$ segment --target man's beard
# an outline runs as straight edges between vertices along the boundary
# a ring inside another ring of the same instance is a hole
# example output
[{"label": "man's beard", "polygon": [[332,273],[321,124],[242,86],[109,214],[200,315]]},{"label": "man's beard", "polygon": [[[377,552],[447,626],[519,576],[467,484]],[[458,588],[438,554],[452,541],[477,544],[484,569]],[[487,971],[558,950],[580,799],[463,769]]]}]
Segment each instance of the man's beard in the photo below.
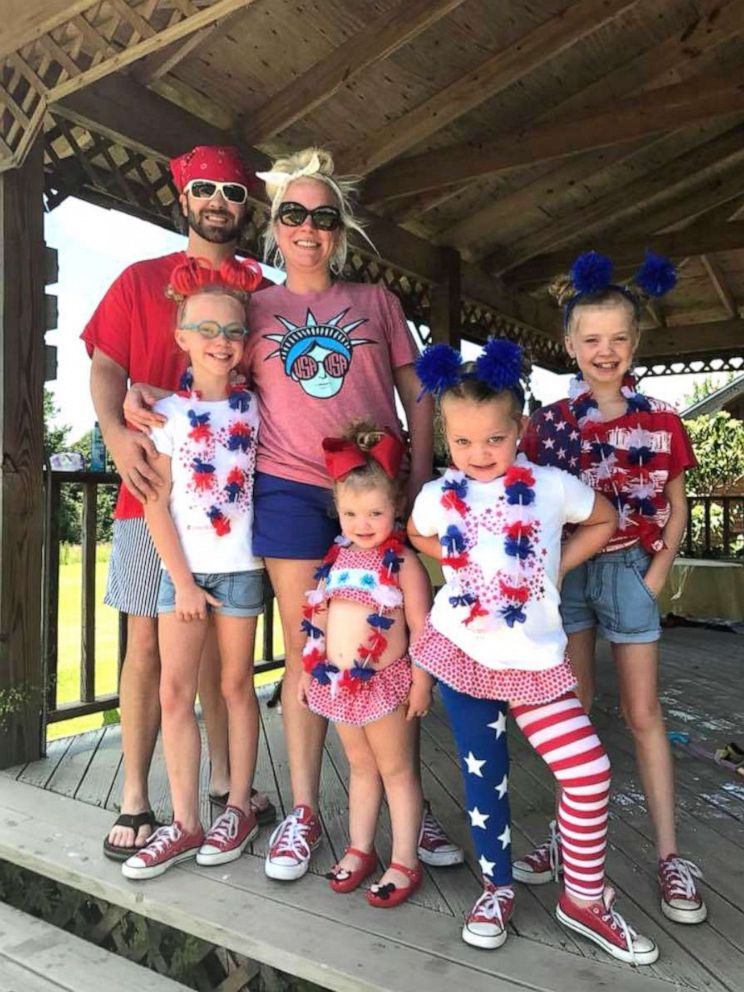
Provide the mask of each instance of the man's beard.
[{"label": "man's beard", "polygon": [[[197,214],[189,207],[187,215],[187,221],[188,227],[201,237],[208,242],[216,244],[224,244],[238,239],[242,224],[236,221],[228,211],[203,209]],[[213,226],[201,218],[204,213],[216,214],[225,218],[227,222],[224,226]]]}]

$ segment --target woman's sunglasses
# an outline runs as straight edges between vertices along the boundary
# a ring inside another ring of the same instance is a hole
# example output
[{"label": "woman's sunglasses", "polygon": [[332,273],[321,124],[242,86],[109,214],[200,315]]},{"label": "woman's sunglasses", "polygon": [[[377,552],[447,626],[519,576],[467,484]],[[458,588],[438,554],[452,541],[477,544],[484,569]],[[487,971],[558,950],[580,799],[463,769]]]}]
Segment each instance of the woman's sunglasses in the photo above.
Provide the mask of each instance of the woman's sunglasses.
[{"label": "woman's sunglasses", "polygon": [[339,209],[333,206],[320,206],[311,210],[299,203],[287,201],[280,205],[277,216],[280,222],[285,226],[300,227],[309,215],[313,225],[316,229],[326,231],[336,230],[341,224],[341,215]]},{"label": "woman's sunglasses", "polygon": [[236,204],[243,204],[247,201],[248,192],[247,187],[242,184],[233,182],[221,182],[209,180],[194,179],[188,182],[184,188],[184,193],[189,193],[197,199],[211,199],[218,190],[226,201]]},{"label": "woman's sunglasses", "polygon": [[237,322],[231,323],[227,325],[223,325],[216,321],[208,320],[197,323],[179,324],[180,329],[197,331],[201,337],[208,339],[215,339],[221,335],[230,341],[242,341],[248,332],[248,329],[243,325]]}]

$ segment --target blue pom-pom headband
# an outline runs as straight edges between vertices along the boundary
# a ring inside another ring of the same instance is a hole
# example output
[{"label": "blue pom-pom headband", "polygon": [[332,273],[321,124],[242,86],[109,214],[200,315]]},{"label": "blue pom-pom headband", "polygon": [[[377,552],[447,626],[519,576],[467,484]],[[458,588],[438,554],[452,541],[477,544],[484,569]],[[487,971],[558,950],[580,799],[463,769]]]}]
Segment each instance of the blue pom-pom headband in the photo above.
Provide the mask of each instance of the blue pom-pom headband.
[{"label": "blue pom-pom headband", "polygon": [[675,265],[667,258],[646,249],[644,260],[629,285],[621,285],[612,282],[613,264],[610,258],[595,251],[585,252],[577,257],[570,269],[570,282],[575,292],[564,306],[564,328],[568,327],[571,314],[576,304],[585,297],[594,295],[608,289],[618,292],[632,304],[637,317],[640,312],[640,297],[659,297],[664,295],[676,285],[677,275]]},{"label": "blue pom-pom headband", "polygon": [[481,353],[475,361],[473,371],[464,371],[461,353],[448,345],[438,344],[428,346],[416,361],[416,370],[423,387],[422,393],[429,392],[438,397],[467,379],[478,379],[494,391],[511,390],[523,405],[524,401],[524,389],[521,382],[523,362],[523,352],[520,346],[504,338],[489,338]]}]

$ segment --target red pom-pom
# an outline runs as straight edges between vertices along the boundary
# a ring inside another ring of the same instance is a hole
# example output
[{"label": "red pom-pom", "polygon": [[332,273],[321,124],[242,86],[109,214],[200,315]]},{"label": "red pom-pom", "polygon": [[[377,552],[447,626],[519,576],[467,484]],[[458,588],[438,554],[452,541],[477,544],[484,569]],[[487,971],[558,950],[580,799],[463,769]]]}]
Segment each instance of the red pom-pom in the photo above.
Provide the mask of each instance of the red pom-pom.
[{"label": "red pom-pom", "polygon": [[504,526],[504,532],[511,538],[517,540],[521,537],[531,537],[533,533],[534,527],[531,522],[521,521],[517,521]]},{"label": "red pom-pom", "polygon": [[263,276],[259,263],[252,259],[238,260],[234,258],[227,258],[220,266],[217,281],[231,288],[248,293],[254,292],[262,282]]},{"label": "red pom-pom", "polygon": [[535,482],[534,476],[531,469],[516,465],[512,465],[507,470],[504,476],[504,483],[506,487],[518,482],[523,483],[529,487],[533,486]]}]

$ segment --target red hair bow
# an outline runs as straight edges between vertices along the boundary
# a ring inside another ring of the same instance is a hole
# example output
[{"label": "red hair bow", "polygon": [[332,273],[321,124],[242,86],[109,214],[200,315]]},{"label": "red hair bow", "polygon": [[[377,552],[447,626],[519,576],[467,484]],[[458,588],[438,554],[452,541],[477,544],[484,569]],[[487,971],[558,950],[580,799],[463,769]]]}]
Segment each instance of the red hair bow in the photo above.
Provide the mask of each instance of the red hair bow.
[{"label": "red hair bow", "polygon": [[322,443],[326,468],[330,477],[336,481],[340,481],[354,469],[366,465],[368,456],[378,463],[389,478],[394,479],[398,474],[405,448],[402,441],[386,427],[382,438],[365,453],[354,441],[340,438],[325,438]]},{"label": "red hair bow", "polygon": [[176,265],[172,271],[169,282],[170,288],[180,297],[186,298],[208,285],[218,285],[248,293],[252,292],[261,284],[263,277],[259,263],[253,259],[240,260],[233,258],[225,259],[218,269],[213,269],[208,260],[197,256],[188,256],[186,260]]}]

